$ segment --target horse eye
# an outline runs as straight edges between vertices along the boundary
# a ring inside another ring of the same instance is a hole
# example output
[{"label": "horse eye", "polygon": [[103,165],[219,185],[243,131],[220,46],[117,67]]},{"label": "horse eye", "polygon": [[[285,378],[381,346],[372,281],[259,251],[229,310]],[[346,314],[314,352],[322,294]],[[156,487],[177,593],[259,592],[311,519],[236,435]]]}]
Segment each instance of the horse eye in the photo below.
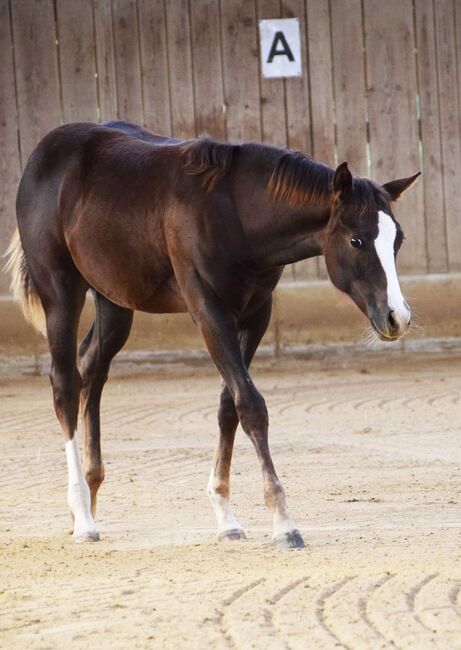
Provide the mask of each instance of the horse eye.
[{"label": "horse eye", "polygon": [[350,242],[352,246],[353,247],[357,249],[361,248],[363,245],[363,243],[361,239],[357,237],[352,237],[350,241]]}]

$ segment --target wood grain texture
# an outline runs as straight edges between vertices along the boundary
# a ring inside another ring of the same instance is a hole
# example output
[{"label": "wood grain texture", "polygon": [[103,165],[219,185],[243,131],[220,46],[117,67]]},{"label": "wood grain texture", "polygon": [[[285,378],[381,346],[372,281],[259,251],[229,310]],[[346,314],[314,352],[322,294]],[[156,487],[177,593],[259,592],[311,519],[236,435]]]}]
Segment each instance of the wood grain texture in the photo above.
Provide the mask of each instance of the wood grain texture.
[{"label": "wood grain texture", "polygon": [[[285,80],[282,78],[266,79],[262,77],[262,63],[260,60],[259,76],[260,74],[260,93],[261,91],[260,103],[262,134],[262,141],[271,144],[282,147],[287,146],[286,112],[285,109]],[[280,0],[258,0],[256,4],[258,27],[258,43],[259,41],[259,20],[281,18],[281,5]],[[261,56],[261,52],[259,48],[259,56]]]},{"label": "wood grain texture", "polygon": [[166,3],[166,17],[169,67],[172,132],[174,137],[186,138],[195,137],[195,121],[193,79],[190,34],[189,7],[189,0],[178,0],[174,3]]},{"label": "wood grain texture", "polygon": [[[398,260],[403,273],[440,273],[461,271],[461,195],[458,191],[461,150],[461,7],[459,0],[231,0],[11,0],[0,0],[0,45],[1,49],[0,92],[0,170],[3,190],[0,200],[0,247],[10,235],[21,157],[24,164],[33,148],[46,133],[66,120],[129,119],[162,134],[189,137],[201,132],[229,141],[262,141],[301,150],[333,166],[337,159],[347,159],[355,175],[370,175],[379,182],[410,175],[422,167],[423,177],[394,208],[407,239]],[[300,20],[303,77],[268,80],[261,77],[258,19],[296,17]],[[284,274],[285,280],[306,280],[326,277],[322,258],[293,264]],[[368,151],[372,166],[368,171]]]},{"label": "wood grain texture", "polygon": [[437,64],[440,119],[442,138],[442,156],[448,255],[449,270],[459,272],[461,268],[461,222],[460,218],[461,210],[460,176],[461,160],[460,109],[457,82],[457,70],[454,4],[453,0],[438,0],[434,3],[437,50]]},{"label": "wood grain texture", "polygon": [[139,22],[139,28],[142,74],[142,88],[144,100],[144,125],[153,131],[163,135],[172,135],[170,96],[168,69],[168,60],[166,30],[165,0],[138,0]]},{"label": "wood grain texture", "polygon": [[448,271],[448,261],[446,231],[443,177],[442,143],[440,127],[439,85],[437,75],[437,58],[434,4],[433,0],[415,0],[415,16],[420,102],[424,206],[426,219],[428,271],[435,273],[442,273]]},{"label": "wood grain texture", "polygon": [[215,0],[193,0],[190,5],[194,92],[195,106],[195,127],[197,135],[204,133],[221,140],[226,139],[222,74],[219,3]]},{"label": "wood grain texture", "polygon": [[93,17],[96,48],[97,85],[98,95],[98,116],[100,121],[115,119],[118,113],[117,108],[117,95],[115,65],[115,58],[113,28],[112,5],[111,0],[92,0],[93,8]]},{"label": "wood grain texture", "polygon": [[[305,4],[303,0],[282,0],[282,13],[284,18],[298,17],[300,22],[301,42],[301,54],[303,62],[303,77],[286,78],[285,83],[286,107],[287,137],[288,145],[291,149],[299,150],[309,155],[313,155],[312,144],[310,101],[310,88],[309,84],[310,78],[309,63],[307,41],[307,26]],[[291,276],[289,271],[285,272],[284,279],[301,280],[318,279],[319,260],[315,259],[305,260],[297,263],[291,267]]]},{"label": "wood grain texture", "polygon": [[[0,193],[0,251],[5,251],[15,227],[15,213],[14,209],[16,190],[20,176],[20,162],[18,140],[18,123],[15,90],[15,85],[9,5],[8,0],[0,0],[0,59],[3,63],[0,67],[0,143],[0,175],[2,191]],[[9,280],[4,274],[0,274],[0,291],[7,291]]]},{"label": "wood grain texture", "polygon": [[61,123],[61,107],[53,0],[15,0],[11,5],[13,25],[13,36],[15,57],[17,97],[20,137],[21,158],[24,165],[34,147],[47,132]]},{"label": "wood grain texture", "polygon": [[253,0],[221,0],[220,5],[223,63],[223,72],[224,94],[226,109],[226,129],[228,140],[235,141],[261,140],[260,97],[259,86],[258,47],[255,8]]},{"label": "wood grain texture", "polygon": [[[416,108],[417,82],[412,4],[412,0],[388,0],[384,3],[379,0],[368,0],[365,4],[365,15],[368,97],[372,174],[374,179],[382,183],[395,178],[409,176],[420,169],[418,128]],[[425,223],[423,206],[422,183],[417,183],[395,207],[395,212],[406,234],[407,240],[398,259],[401,270],[408,272],[425,272],[427,268]]]},{"label": "wood grain texture", "polygon": [[369,175],[367,159],[367,147],[365,92],[365,70],[363,46],[362,15],[361,0],[331,0],[332,43],[337,150],[338,163],[346,159],[354,175],[365,176]]},{"label": "wood grain texture", "polygon": [[282,14],[284,18],[298,17],[300,22],[301,42],[301,54],[303,62],[303,77],[286,78],[285,83],[287,126],[287,138],[289,147],[303,152],[312,155],[310,100],[308,56],[307,41],[307,30],[305,6],[303,0],[282,0]]},{"label": "wood grain texture", "polygon": [[135,122],[143,125],[143,106],[141,76],[137,6],[136,0],[114,0],[112,5],[115,54],[115,64],[118,118]]},{"label": "wood grain texture", "polygon": [[61,87],[64,122],[83,121],[98,121],[98,107],[94,33],[92,4],[91,0],[80,0],[76,3],[72,0],[56,0],[57,26],[59,37],[59,52],[61,79]]},{"label": "wood grain texture", "polygon": [[332,68],[330,19],[328,2],[319,2],[315,0],[306,0],[307,17],[308,50],[310,73],[311,108],[312,132],[312,153],[315,159],[331,166],[335,165],[334,102]]},{"label": "wood grain texture", "polygon": [[[333,83],[330,14],[328,2],[318,2],[314,0],[306,0],[307,18],[307,35],[310,81],[311,128],[312,136],[312,154],[315,159],[333,167],[335,163],[334,95]],[[318,277],[324,279],[328,277],[323,257],[316,259]]]}]

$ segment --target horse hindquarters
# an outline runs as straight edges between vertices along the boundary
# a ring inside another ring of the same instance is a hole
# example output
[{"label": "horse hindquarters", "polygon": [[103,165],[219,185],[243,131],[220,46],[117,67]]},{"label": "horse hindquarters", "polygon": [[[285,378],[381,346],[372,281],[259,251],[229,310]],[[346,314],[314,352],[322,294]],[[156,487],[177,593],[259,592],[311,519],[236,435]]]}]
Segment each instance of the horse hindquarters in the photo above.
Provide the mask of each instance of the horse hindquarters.
[{"label": "horse hindquarters", "polygon": [[9,264],[14,272],[13,282],[16,286],[25,312],[31,304],[35,305],[32,322],[37,327],[39,320],[38,315],[40,304],[43,309],[46,325],[46,332],[51,358],[51,370],[50,375],[53,391],[54,407],[64,435],[68,470],[68,501],[74,520],[74,537],[80,541],[99,539],[90,509],[90,493],[83,475],[76,433],[81,385],[81,378],[76,366],[77,329],[88,285],[75,266],[66,245],[61,225],[62,219],[59,208],[61,181],[65,171],[56,168],[50,169],[50,163],[46,160],[47,147],[41,143],[32,155],[22,177],[17,196],[17,216],[20,241]]}]

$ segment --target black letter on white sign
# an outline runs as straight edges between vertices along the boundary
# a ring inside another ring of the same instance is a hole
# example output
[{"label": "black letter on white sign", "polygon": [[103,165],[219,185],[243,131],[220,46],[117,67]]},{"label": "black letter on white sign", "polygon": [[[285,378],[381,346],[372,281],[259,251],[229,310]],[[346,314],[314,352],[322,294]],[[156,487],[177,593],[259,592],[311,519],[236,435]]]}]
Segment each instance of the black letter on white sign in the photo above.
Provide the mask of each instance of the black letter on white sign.
[{"label": "black letter on white sign", "polygon": [[[288,57],[289,61],[295,61],[293,54],[284,35],[283,31],[276,31],[273,42],[270,50],[268,59],[266,63],[272,63],[275,56],[279,56],[284,55]],[[276,49],[280,42],[282,49]]]}]

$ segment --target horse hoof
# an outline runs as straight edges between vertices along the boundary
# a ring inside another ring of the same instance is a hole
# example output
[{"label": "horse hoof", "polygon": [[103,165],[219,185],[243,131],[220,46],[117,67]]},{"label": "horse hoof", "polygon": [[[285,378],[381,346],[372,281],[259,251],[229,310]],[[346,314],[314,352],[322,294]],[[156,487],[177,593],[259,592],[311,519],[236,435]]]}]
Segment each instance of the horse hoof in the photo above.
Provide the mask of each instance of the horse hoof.
[{"label": "horse hoof", "polygon": [[100,540],[99,532],[95,531],[88,531],[80,534],[74,534],[73,537],[75,542],[78,543],[96,542]]},{"label": "horse hoof", "polygon": [[243,529],[231,529],[233,530],[224,531],[218,534],[217,538],[219,542],[225,542],[241,540],[245,540],[247,539]]},{"label": "horse hoof", "polygon": [[305,544],[301,535],[298,530],[292,530],[292,531],[285,533],[280,534],[273,538],[274,543],[277,548],[283,549],[287,549],[304,548]]}]

